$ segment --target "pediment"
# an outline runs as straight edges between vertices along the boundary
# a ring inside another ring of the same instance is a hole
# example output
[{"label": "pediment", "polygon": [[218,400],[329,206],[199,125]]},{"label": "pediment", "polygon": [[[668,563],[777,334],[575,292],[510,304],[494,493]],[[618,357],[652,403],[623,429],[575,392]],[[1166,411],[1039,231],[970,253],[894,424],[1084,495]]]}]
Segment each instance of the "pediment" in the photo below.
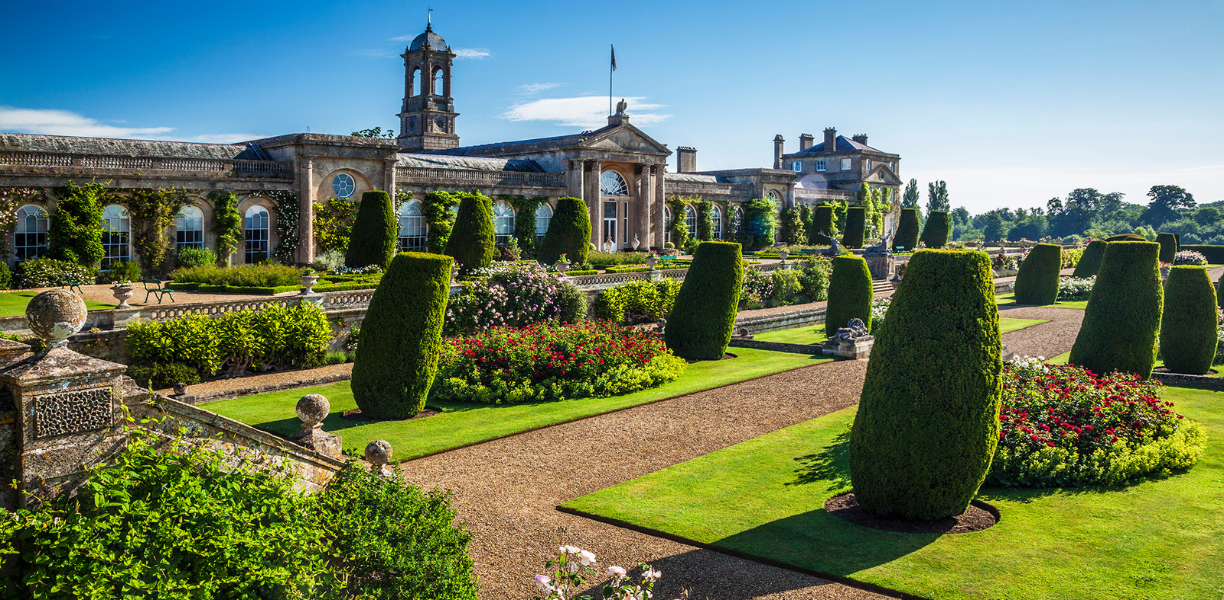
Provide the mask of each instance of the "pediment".
[{"label": "pediment", "polygon": [[895,174],[886,165],[881,165],[874,168],[864,180],[864,182],[888,185],[902,185],[899,177]]},{"label": "pediment", "polygon": [[624,124],[590,137],[580,144],[582,147],[613,152],[633,153],[659,155],[671,155],[670,150],[632,125]]}]

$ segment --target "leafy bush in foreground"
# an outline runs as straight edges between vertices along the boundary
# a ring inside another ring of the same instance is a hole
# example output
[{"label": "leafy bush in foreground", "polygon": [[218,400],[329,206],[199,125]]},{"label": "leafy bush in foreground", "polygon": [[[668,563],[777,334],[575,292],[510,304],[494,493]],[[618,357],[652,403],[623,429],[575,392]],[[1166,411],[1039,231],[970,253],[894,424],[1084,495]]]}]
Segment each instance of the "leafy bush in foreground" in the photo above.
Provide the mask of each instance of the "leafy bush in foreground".
[{"label": "leafy bush in foreground", "polygon": [[250,264],[232,267],[219,267],[212,264],[208,264],[191,267],[181,267],[170,273],[170,279],[177,283],[197,283],[236,287],[273,287],[297,285],[303,269],[297,267],[272,263]]},{"label": "leafy bush in foreground", "polygon": [[673,355],[655,335],[601,320],[572,324],[539,323],[518,329],[507,327],[492,328],[467,338],[447,340],[443,347],[437,379],[431,389],[430,399],[503,404],[617,395],[657,386],[680,377],[686,366],[685,361]]},{"label": "leafy bush in foreground", "polygon": [[46,258],[37,258],[16,263],[14,278],[14,288],[30,288],[53,287],[60,286],[60,276],[69,278],[81,284],[92,284],[95,279],[96,269],[68,261],[62,261]]},{"label": "leafy bush in foreground", "polygon": [[595,317],[616,322],[643,322],[656,320],[664,317],[671,312],[682,284],[672,278],[665,278],[655,281],[640,280],[619,285],[601,292],[594,302],[593,309]]},{"label": "leafy bush in foreground", "polygon": [[1118,485],[1149,474],[1164,474],[1193,465],[1205,448],[1206,436],[1201,426],[1174,413],[1173,403],[1160,401],[1162,384],[1152,381],[1145,382],[1133,373],[1099,377],[1086,369],[1070,366],[1011,364],[1005,369],[1000,421],[999,443],[988,482],[998,485],[1022,487],[1075,487],[1087,485]]}]

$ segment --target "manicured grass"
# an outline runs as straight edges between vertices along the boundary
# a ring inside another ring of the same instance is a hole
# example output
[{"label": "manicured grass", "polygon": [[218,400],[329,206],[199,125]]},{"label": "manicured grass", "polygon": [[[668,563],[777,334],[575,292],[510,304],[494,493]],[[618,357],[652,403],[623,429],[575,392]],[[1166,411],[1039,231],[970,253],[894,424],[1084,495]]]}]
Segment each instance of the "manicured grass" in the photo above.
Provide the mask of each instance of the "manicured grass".
[{"label": "manicured grass", "polygon": [[564,506],[672,534],[695,541],[824,573],[879,585],[931,599],[1062,599],[1130,598],[1219,600],[1224,593],[1224,511],[1219,510],[1224,484],[1224,393],[1167,387],[1164,398],[1175,403],[1179,412],[1204,424],[1210,437],[1207,452],[1189,472],[1163,478],[1151,478],[1126,487],[1034,490],[984,488],[978,497],[999,509],[1002,520],[986,531],[954,535],[888,533],[851,525],[822,510],[827,498],[848,490],[847,438],[855,407],[787,428],[568,502]]},{"label": "manicured grass", "polygon": [[324,422],[323,430],[343,436],[344,448],[361,453],[369,441],[383,438],[392,444],[395,460],[405,460],[533,429],[643,404],[774,373],[830,361],[830,358],[732,347],[737,359],[691,363],[679,379],[658,387],[621,396],[513,405],[490,405],[474,403],[429,403],[444,412],[431,417],[402,421],[363,423],[346,420],[340,416],[346,410],[357,408],[348,381],[331,385],[251,396],[207,404],[207,409],[279,435],[290,435],[300,430],[300,423],[295,414],[295,404],[304,394],[317,393],[329,398],[332,413]]},{"label": "manicured grass", "polygon": [[[4,292],[0,294],[0,317],[16,316],[20,316],[24,315],[28,304],[39,292]],[[113,309],[117,305],[91,301],[86,301],[86,306],[89,311]]]},{"label": "manicured grass", "polygon": [[[1059,308],[1077,309],[1081,310],[1085,309],[1087,305],[1087,298],[1083,300],[1073,301],[1059,301],[1048,307]],[[1029,305],[1019,304],[1015,302],[1014,294],[996,295],[996,303],[1000,306],[1008,305],[1009,306],[1033,306]]]},{"label": "manicured grass", "polygon": [[[805,344],[815,344],[824,342],[827,338],[824,334],[824,325],[819,325],[814,327],[804,327],[768,332],[755,335],[753,339],[764,341],[780,343]],[[1049,321],[1041,319],[1024,319],[1000,317],[1000,329],[1003,334]]]}]

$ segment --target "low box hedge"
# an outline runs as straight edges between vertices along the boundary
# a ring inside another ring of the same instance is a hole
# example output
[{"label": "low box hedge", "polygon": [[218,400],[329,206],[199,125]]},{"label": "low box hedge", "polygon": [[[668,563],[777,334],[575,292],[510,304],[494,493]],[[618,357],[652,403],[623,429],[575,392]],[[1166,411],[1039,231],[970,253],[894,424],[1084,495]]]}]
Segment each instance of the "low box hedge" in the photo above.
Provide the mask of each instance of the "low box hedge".
[{"label": "low box hedge", "polygon": [[378,282],[369,282],[367,283],[347,283],[328,285],[317,285],[312,288],[314,292],[320,293],[327,292],[349,291],[356,290],[376,289],[379,284]]},{"label": "low box hedge", "polygon": [[599,274],[599,271],[594,269],[590,270],[567,271],[566,274],[568,276],[581,276]]},{"label": "low box hedge", "polygon": [[611,274],[616,273],[626,273],[648,271],[650,267],[644,266],[625,266],[623,267],[609,267],[604,271]]},{"label": "low box hedge", "polygon": [[263,287],[251,286],[247,287],[203,284],[198,284],[197,291],[209,293],[226,293],[260,295],[273,295],[293,291],[299,291],[304,288],[299,285],[292,285],[269,287]]}]

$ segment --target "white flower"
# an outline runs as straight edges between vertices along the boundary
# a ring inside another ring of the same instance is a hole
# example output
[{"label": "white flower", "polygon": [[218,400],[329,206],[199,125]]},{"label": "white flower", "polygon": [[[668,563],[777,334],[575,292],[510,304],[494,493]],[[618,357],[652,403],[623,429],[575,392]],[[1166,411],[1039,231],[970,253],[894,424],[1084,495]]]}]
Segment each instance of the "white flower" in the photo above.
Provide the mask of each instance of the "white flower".
[{"label": "white flower", "polygon": [[534,578],[538,586],[545,592],[550,592],[554,590],[554,588],[551,584],[551,579],[544,575],[536,575]]},{"label": "white flower", "polygon": [[583,566],[589,566],[589,565],[597,562],[595,553],[589,551],[581,550],[579,552],[579,560]]},{"label": "white flower", "polygon": [[647,582],[652,583],[658,580],[662,575],[662,573],[658,571],[651,568],[648,568],[642,575],[644,581]]},{"label": "white flower", "polygon": [[617,566],[609,566],[607,569],[607,575],[612,576],[618,578],[624,578],[627,572],[624,568]]}]

